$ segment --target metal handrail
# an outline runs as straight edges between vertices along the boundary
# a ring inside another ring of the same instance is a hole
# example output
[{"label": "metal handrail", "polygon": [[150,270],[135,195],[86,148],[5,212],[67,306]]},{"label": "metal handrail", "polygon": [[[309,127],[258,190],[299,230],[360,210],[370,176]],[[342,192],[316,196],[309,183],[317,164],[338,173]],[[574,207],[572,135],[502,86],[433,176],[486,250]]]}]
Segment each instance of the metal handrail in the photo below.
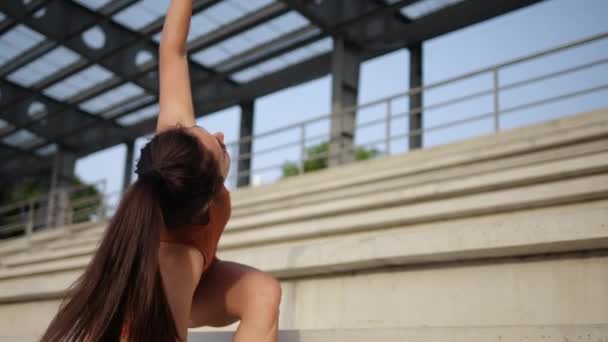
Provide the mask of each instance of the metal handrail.
[{"label": "metal handrail", "polygon": [[[348,113],[370,107],[400,98],[413,95],[449,84],[464,80],[473,78],[493,71],[497,69],[503,69],[507,67],[558,52],[600,40],[608,38],[608,32],[606,32],[586,38],[578,40],[553,48],[539,52],[530,54],[516,59],[489,67],[484,68],[439,81],[423,86],[411,88],[406,91],[383,97],[360,105],[345,107],[342,111]],[[235,145],[278,133],[293,129],[305,124],[327,119],[337,113],[329,112],[329,113],[296,123],[251,136],[245,136],[236,141],[227,143],[226,145]]]},{"label": "metal handrail", "polygon": [[[72,201],[68,202],[66,208],[60,208],[57,212],[52,208],[54,193],[50,192],[27,200],[22,200],[0,207],[0,213],[2,220],[7,223],[0,226],[0,234],[8,234],[14,232],[24,231],[28,241],[34,229],[38,226],[36,221],[43,221],[44,226],[48,226],[49,218],[63,213],[64,221],[59,223],[60,225],[71,224],[75,216],[88,209],[92,213],[98,213],[98,217],[102,217],[106,214],[100,209],[104,208],[104,203],[107,199],[107,195],[105,190],[107,181],[104,179],[92,183],[66,187],[61,190],[69,198],[81,191],[90,189],[93,187],[98,188],[99,194],[84,196]],[[90,218],[89,214],[86,218]]]},{"label": "metal handrail", "polygon": [[[306,131],[307,126],[315,123],[376,106],[385,105],[387,109],[387,115],[383,118],[357,125],[355,129],[387,122],[386,137],[378,142],[384,141],[389,151],[389,142],[398,138],[416,135],[465,123],[494,117],[494,128],[496,133],[500,130],[499,123],[500,115],[523,109],[587,94],[605,90],[607,85],[602,85],[533,102],[509,108],[500,108],[500,93],[509,90],[598,66],[608,63],[608,58],[602,58],[523,80],[500,85],[499,72],[506,68],[553,54],[608,38],[607,32],[564,44],[560,46],[537,52],[509,61],[463,74],[426,85],[412,88],[406,91],[391,95],[364,104],[344,108],[340,113],[330,113],[251,136],[247,136],[226,144],[232,148],[238,148],[241,144],[298,129],[302,132]],[[459,120],[445,124],[440,127],[429,127],[418,132],[411,132],[399,135],[391,135],[390,128],[391,120],[404,117],[409,117],[419,113],[449,106],[461,102],[477,99],[489,95],[494,95],[494,107],[493,112],[474,116],[464,120]],[[409,109],[404,115],[391,113],[391,107],[395,101],[423,92],[475,78],[490,73],[493,77],[493,85],[488,88],[458,97],[440,102]],[[285,143],[260,150],[256,150],[252,148],[252,152],[238,155],[234,160],[236,161],[252,159],[253,155],[258,156],[274,152],[281,149],[293,147],[300,144],[302,153],[300,159],[304,158],[305,144],[312,139],[302,138],[303,134],[298,137],[294,134],[293,139]],[[260,172],[279,167],[278,164],[250,170],[243,170],[232,175],[236,178],[256,172]]]},{"label": "metal handrail", "polygon": [[[8,204],[3,204],[0,208],[0,215],[6,212],[19,208],[32,202],[36,203],[43,202],[49,199],[53,195],[49,192],[35,197],[30,199],[19,200]],[[102,179],[89,184],[83,184],[76,186],[71,186],[67,187],[67,192],[70,193],[77,192],[75,191],[90,189],[91,187],[95,187],[100,184],[102,185],[102,188],[105,188],[108,180]]]}]

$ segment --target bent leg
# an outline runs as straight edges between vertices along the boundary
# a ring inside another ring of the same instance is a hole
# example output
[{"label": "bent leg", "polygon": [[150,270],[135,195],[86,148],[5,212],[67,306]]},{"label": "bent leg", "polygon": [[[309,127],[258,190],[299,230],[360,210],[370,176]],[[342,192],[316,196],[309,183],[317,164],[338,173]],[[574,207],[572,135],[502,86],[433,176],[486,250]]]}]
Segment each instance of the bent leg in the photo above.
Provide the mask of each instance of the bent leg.
[{"label": "bent leg", "polygon": [[195,292],[192,305],[190,327],[210,326],[217,327],[229,325],[240,320],[239,326],[234,336],[234,342],[247,341],[256,342],[277,341],[278,320],[281,291],[279,282],[268,274],[249,266],[233,262],[216,259],[210,267],[203,275]]}]

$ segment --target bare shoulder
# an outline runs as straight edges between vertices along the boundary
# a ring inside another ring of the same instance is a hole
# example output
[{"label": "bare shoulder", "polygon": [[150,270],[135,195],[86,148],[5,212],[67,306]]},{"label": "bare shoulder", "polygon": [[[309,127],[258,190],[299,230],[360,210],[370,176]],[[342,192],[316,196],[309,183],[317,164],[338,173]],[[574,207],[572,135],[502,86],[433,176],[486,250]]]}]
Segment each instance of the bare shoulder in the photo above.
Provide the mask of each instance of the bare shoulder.
[{"label": "bare shoulder", "polygon": [[185,338],[189,326],[192,298],[201,276],[204,262],[202,254],[195,248],[185,244],[161,242],[159,252],[159,265],[167,299],[175,320],[179,335]]},{"label": "bare shoulder", "polygon": [[164,277],[166,275],[176,276],[179,278],[193,276],[197,279],[199,279],[202,272],[205,261],[203,256],[200,251],[193,246],[185,244],[161,241],[159,251],[159,264]]}]

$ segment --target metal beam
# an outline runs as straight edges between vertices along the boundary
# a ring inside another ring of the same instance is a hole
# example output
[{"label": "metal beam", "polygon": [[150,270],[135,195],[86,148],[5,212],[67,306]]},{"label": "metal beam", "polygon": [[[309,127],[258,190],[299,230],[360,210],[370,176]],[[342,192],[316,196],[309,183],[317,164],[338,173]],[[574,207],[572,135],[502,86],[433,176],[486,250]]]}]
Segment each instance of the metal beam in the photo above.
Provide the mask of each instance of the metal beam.
[{"label": "metal beam", "polygon": [[16,158],[12,158],[6,161],[3,161],[2,168],[0,168],[0,178],[3,183],[5,183],[22,180],[25,177],[36,175],[40,175],[44,173],[48,174],[48,171],[51,170],[51,165],[52,159],[48,158],[49,159],[40,160],[28,155],[21,154]]},{"label": "metal beam", "polygon": [[7,17],[0,24],[0,35],[2,35],[16,27],[17,23],[16,21],[12,19]]},{"label": "metal beam", "polygon": [[50,184],[48,205],[46,209],[47,213],[46,223],[47,227],[55,227],[64,225],[66,221],[65,215],[68,213],[69,201],[69,191],[75,172],[75,166],[77,158],[75,154],[59,149],[54,156],[53,167]]},{"label": "metal beam", "polygon": [[341,36],[347,43],[362,49],[368,48],[360,42],[361,38],[365,33],[381,31],[388,29],[394,30],[402,27],[407,23],[407,19],[397,15],[401,7],[408,5],[419,0],[401,0],[389,5],[386,4],[382,1],[365,1],[337,0],[317,2],[298,0],[281,0],[304,16],[312,23],[317,26],[327,35],[334,37]]},{"label": "metal beam", "polygon": [[44,158],[38,155],[33,152],[16,147],[7,144],[0,141],[0,153],[2,153],[2,157],[0,160],[6,161],[10,160],[15,156],[25,155],[29,157],[37,160],[42,161]]},{"label": "metal beam", "polygon": [[[35,18],[28,15],[32,12],[19,2],[4,3],[0,4],[0,8],[19,22],[25,23],[47,36],[53,38],[93,60],[101,60],[115,58],[116,50],[139,37],[135,34],[112,23],[107,15],[101,15],[95,12],[91,12],[76,4],[59,1],[48,3],[43,16]],[[100,25],[108,35],[106,45],[112,45],[102,55],[85,45],[80,34],[95,24]],[[84,101],[118,84],[114,78],[113,82],[106,82],[102,85],[97,86],[95,90],[68,101],[74,103]],[[157,92],[157,80],[148,78],[133,80],[145,89],[154,93]],[[76,68],[71,67],[61,71],[59,75],[52,75],[53,81],[59,81],[58,76],[64,78],[86,67],[86,63],[78,63]],[[132,66],[135,62],[133,58],[130,65],[123,60],[111,67],[107,64],[103,65],[124,78],[125,67]],[[80,18],[60,32],[55,25],[63,15]],[[35,90],[31,92],[31,98],[45,98],[40,90],[51,83],[47,80],[42,80],[42,86],[33,86]],[[32,130],[36,126],[37,120],[30,120],[26,123],[13,121],[16,129],[25,128]],[[8,105],[14,105],[18,98],[12,96],[12,100],[2,101],[2,110],[7,111],[11,109]],[[65,146],[65,141],[54,141],[48,135],[39,131],[34,133]],[[58,110],[53,111],[49,109],[48,117],[59,114]],[[194,67],[193,79],[197,79],[198,68]],[[88,120],[73,120],[86,125]],[[120,10],[122,6],[113,6],[114,10]],[[35,51],[39,53],[49,47],[45,47]],[[129,2],[122,1],[121,5],[126,6]],[[130,37],[122,31],[132,33]],[[109,124],[118,128],[111,120]],[[74,113],[83,113],[75,109]],[[102,118],[95,117],[99,120],[106,121]],[[144,79],[143,83],[136,80]],[[122,51],[131,49],[127,47]],[[121,41],[120,45],[115,41]],[[74,132],[79,128],[73,128]],[[134,57],[134,52],[130,55]]]},{"label": "metal beam", "polygon": [[[58,46],[57,42],[51,41],[45,41],[42,43],[33,47],[26,52],[17,56],[0,68],[0,78],[26,65],[32,61],[50,51],[54,48]],[[100,8],[99,12],[103,14],[107,17],[99,20],[105,20],[105,21],[109,20],[109,17],[131,5],[137,2],[139,0],[114,0]],[[28,8],[28,15],[34,12],[42,6],[39,5],[32,8]]]},{"label": "metal beam", "polygon": [[[252,146],[253,129],[254,119],[254,110],[255,106],[253,100],[240,104],[241,110],[241,115],[239,135],[239,141],[241,141],[238,150],[237,181],[237,187],[247,186],[250,184],[251,168],[251,157],[241,159],[240,156],[245,155],[251,156]],[[242,173],[247,172],[246,175]]]},{"label": "metal beam", "polygon": [[[423,123],[423,114],[422,110],[423,102],[423,93],[420,91],[410,93],[409,100],[410,115],[409,118],[409,149],[412,150],[421,148],[423,139],[422,133]],[[422,87],[423,77],[423,44],[420,42],[409,47],[410,52],[409,85],[410,89]]]},{"label": "metal beam", "polygon": [[[395,14],[396,8],[382,13],[372,10],[365,13],[380,19],[351,18],[342,22],[343,27],[338,26],[340,30],[356,31],[361,33],[357,40],[357,45],[364,45],[363,60],[369,59],[425,39],[429,39],[451,31],[510,11],[540,1],[538,0],[506,0],[499,3],[480,0],[467,0],[462,3],[434,13],[409,23],[405,21],[400,25],[389,25],[385,27],[378,23],[386,16],[398,18]],[[217,87],[222,81],[221,74],[208,79],[193,82],[193,90],[197,108],[202,110],[196,112],[202,115],[244,102],[259,96],[263,96],[278,90],[312,80],[328,74],[330,69],[330,54],[325,54],[304,62],[273,73],[237,87],[227,88]],[[144,135],[154,130],[155,119],[151,119],[125,129],[125,137],[112,137],[104,139],[102,134],[94,134],[97,138],[92,137],[86,140],[89,145],[83,147],[82,153],[89,153],[124,142],[126,138]],[[96,126],[93,122],[80,128],[80,136],[87,128],[92,132]],[[0,2],[3,7],[5,2]],[[334,1],[323,1],[327,3]]]},{"label": "metal beam", "polygon": [[36,45],[12,59],[12,60],[4,64],[0,69],[0,77],[4,77],[9,74],[27,64],[39,58],[50,51],[54,48],[57,47],[57,43],[50,41],[44,41],[37,45]]},{"label": "metal beam", "polygon": [[324,1],[311,3],[312,2],[306,2],[302,0],[280,0],[291,8],[298,12],[313,24],[321,29],[325,35],[332,36],[336,35],[337,32],[333,30],[332,23],[336,22],[339,15],[343,0]]},{"label": "metal beam", "polygon": [[126,147],[125,161],[123,177],[123,181],[122,190],[124,191],[128,188],[132,181],[133,168],[134,158],[134,154],[135,140],[130,140],[125,143]]},{"label": "metal beam", "polygon": [[212,45],[256,26],[288,12],[290,8],[284,4],[279,2],[275,2],[227,25],[223,26],[188,43],[188,51],[192,53]]},{"label": "metal beam", "polygon": [[[76,51],[87,58],[89,62],[77,68],[61,72],[60,77],[67,77],[93,64],[98,63],[113,72],[125,81],[134,82],[147,91],[153,93],[158,92],[157,77],[142,77],[138,67],[135,62],[136,53],[145,50],[157,56],[158,43],[149,40],[149,36],[125,28],[115,23],[106,15],[91,11],[75,3],[55,0],[48,4],[45,15],[39,18],[29,17],[25,7],[18,2],[0,3],[0,9],[9,15],[26,24],[41,33]],[[82,37],[82,32],[96,26],[103,30],[106,36],[106,44],[101,48],[97,50],[87,46]],[[197,80],[206,77],[214,73],[191,61],[190,69],[192,79]],[[61,17],[67,17],[80,18],[69,25],[62,25]],[[36,88],[50,85],[49,80],[43,80]],[[53,81],[59,81],[58,75],[52,75]],[[214,2],[206,0],[206,5]],[[61,31],[56,26],[63,27]]]},{"label": "metal beam", "polygon": [[[4,106],[2,118],[13,125],[16,130],[25,128],[49,142],[53,142],[76,153],[82,146],[82,141],[70,143],[64,139],[58,139],[58,137],[68,131],[75,130],[84,125],[96,125],[97,129],[105,136],[122,136],[121,128],[117,126],[112,122],[82,110],[75,105],[58,101],[37,91],[31,90],[6,80],[0,80],[0,88],[3,94],[0,104],[5,101],[13,103],[12,105]],[[30,116],[30,105],[37,102],[45,106],[45,114],[34,121]],[[18,102],[13,99],[23,99]]]},{"label": "metal beam", "polygon": [[318,40],[324,37],[320,32],[320,30],[312,25],[310,25],[260,45],[254,47],[234,56],[218,65],[218,69],[227,77],[231,74],[275,57],[282,54],[296,49],[300,47]]},{"label": "metal beam", "polygon": [[405,25],[400,28],[367,34],[361,41],[364,45],[377,46],[379,42],[385,47],[400,47],[407,46],[433,38],[480,22],[530,5],[543,0],[509,0],[497,1],[475,0],[465,0],[415,20],[410,23]]},{"label": "metal beam", "polygon": [[[212,42],[214,38],[229,34],[234,35],[259,23],[265,20],[269,20],[281,14],[285,13],[288,9],[284,4],[273,4],[261,9],[249,16],[201,37],[201,41],[195,42],[193,50],[200,49]],[[158,81],[154,68],[158,65],[156,60],[139,69],[135,68],[129,68],[129,70],[136,70],[131,77],[126,77],[121,75],[123,82],[119,79],[115,79],[98,86],[93,90],[75,99],[70,99],[69,102],[81,102],[100,94],[127,81],[132,81],[141,85],[141,82],[157,85]],[[69,76],[93,64],[92,62],[82,61],[59,71],[36,84],[33,88],[38,89],[42,89],[53,83]],[[105,6],[101,11],[109,15],[112,11],[116,11],[125,7],[127,3],[131,3],[133,1],[116,1]],[[143,38],[149,38],[152,34],[161,29],[164,18],[159,18],[156,22],[148,26],[145,30],[147,33]],[[202,0],[195,3],[193,12],[202,11],[213,4],[219,2],[216,0]],[[214,77],[212,82],[226,82],[231,85],[235,85],[225,73],[218,77]],[[102,61],[111,54],[112,50],[110,53],[104,55],[93,61]],[[124,49],[138,50],[141,47],[131,46]],[[191,75],[194,83],[200,81],[195,75]],[[118,63],[117,67],[124,66],[123,63]],[[144,41],[139,37],[138,42]],[[122,51],[122,47],[117,49]],[[201,108],[196,108],[197,112]],[[81,32],[77,32],[74,36]],[[70,39],[75,37],[68,37]]]},{"label": "metal beam", "polygon": [[[233,90],[228,92],[214,92],[210,87],[208,93],[195,94],[194,99],[196,104],[205,107],[203,114],[212,113],[225,108],[237,105],[243,102],[270,94],[280,89],[286,88],[317,79],[328,74],[330,70],[331,60],[331,53],[327,53],[279,71],[259,78]],[[129,130],[133,136],[141,136],[153,131],[157,120],[153,118],[132,126]]]},{"label": "metal beam", "polygon": [[362,61],[362,55],[358,48],[351,46],[343,37],[339,37],[334,40],[331,69],[332,75],[332,96],[331,119],[331,140],[329,143],[329,165],[333,166],[350,163],[353,159],[352,150],[354,146],[354,142],[356,121],[356,111],[348,111],[345,109],[357,106],[359,83],[360,66]]}]

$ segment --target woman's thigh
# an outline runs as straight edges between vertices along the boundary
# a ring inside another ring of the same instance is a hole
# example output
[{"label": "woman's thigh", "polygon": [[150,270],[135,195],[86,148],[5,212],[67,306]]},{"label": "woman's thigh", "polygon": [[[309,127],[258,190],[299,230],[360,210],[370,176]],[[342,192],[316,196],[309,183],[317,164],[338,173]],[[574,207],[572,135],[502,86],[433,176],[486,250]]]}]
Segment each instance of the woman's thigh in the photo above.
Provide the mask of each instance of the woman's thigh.
[{"label": "woman's thigh", "polygon": [[277,280],[268,274],[252,267],[239,263],[215,259],[213,263],[203,275],[195,292],[192,305],[190,327],[210,326],[217,327],[229,325],[241,319],[244,313],[254,305],[258,304],[262,300],[270,307],[277,305],[280,300],[280,286]]}]

